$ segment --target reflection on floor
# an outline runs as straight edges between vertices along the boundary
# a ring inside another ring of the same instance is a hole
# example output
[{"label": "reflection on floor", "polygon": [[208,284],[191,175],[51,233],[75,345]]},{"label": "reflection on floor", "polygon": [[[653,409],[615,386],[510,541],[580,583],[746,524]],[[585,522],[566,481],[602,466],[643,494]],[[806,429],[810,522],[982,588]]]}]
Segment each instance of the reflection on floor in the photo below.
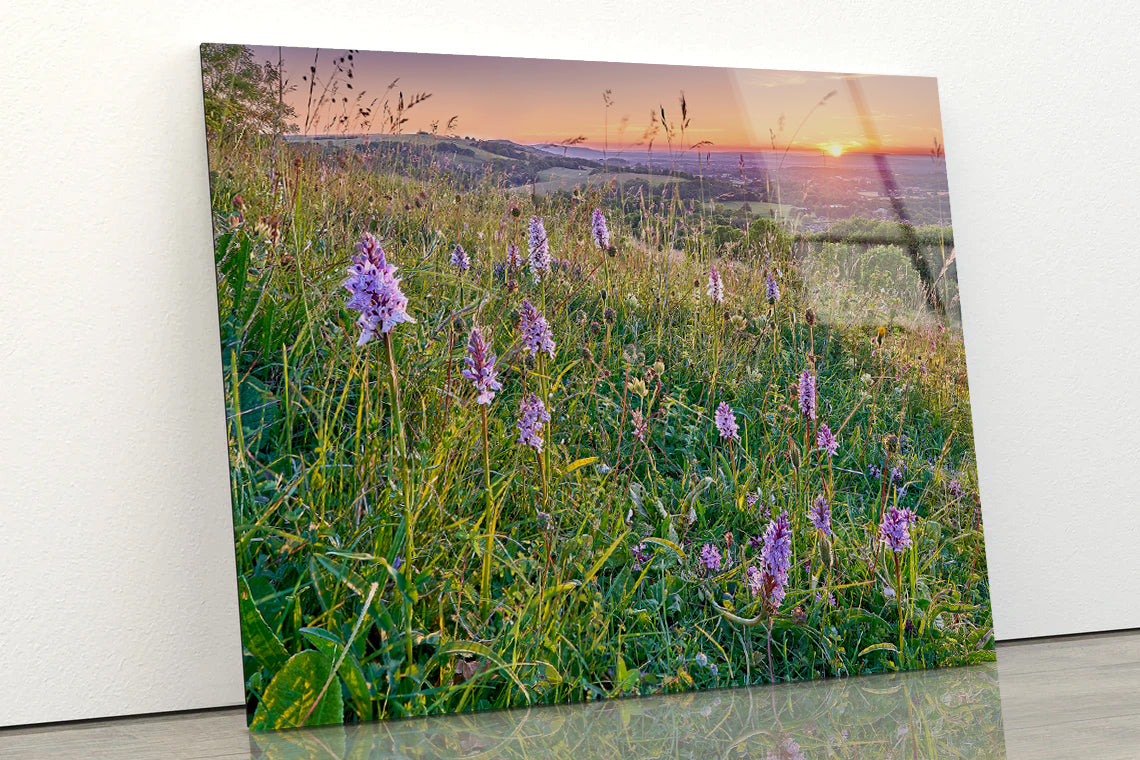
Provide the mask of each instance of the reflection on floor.
[{"label": "reflection on floor", "polygon": [[251,733],[252,747],[268,758],[384,758],[391,757],[579,760],[583,758],[802,758],[1005,757],[996,666],[987,666],[742,689],[732,689],[572,705],[423,718],[325,729]]},{"label": "reflection on floor", "polygon": [[1140,632],[999,645],[997,665],[580,704],[253,734],[246,731],[244,710],[235,709],[0,730],[0,759],[167,760],[264,758],[268,760],[372,760],[381,758],[550,759],[636,758],[875,759],[1007,758],[1011,760],[1140,759]]},{"label": "reflection on floor", "polygon": [[985,667],[908,673],[770,687],[745,688],[473,714],[392,721],[322,730],[250,734],[253,748],[268,758],[497,758],[507,759],[662,758],[923,758],[938,757],[1005,758],[1000,699],[995,665]]}]

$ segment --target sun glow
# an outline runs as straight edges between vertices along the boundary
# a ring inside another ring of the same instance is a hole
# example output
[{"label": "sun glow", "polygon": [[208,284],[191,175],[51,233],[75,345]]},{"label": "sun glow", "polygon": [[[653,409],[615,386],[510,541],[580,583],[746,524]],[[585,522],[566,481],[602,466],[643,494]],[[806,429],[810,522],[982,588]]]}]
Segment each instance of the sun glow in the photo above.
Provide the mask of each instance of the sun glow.
[{"label": "sun glow", "polygon": [[832,143],[821,146],[823,151],[834,157],[840,157],[844,152],[844,146],[837,143]]}]

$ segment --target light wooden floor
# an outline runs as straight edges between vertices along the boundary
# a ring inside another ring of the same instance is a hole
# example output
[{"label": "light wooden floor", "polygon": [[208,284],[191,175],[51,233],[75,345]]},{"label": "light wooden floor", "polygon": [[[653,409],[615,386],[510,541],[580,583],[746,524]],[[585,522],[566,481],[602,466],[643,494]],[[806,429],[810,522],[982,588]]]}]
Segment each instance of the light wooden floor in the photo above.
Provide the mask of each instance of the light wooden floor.
[{"label": "light wooden floor", "polygon": [[354,726],[249,734],[242,709],[230,709],[0,730],[0,758],[167,760],[239,758],[370,760],[374,758],[548,758],[745,757],[814,758],[988,758],[1018,760],[1137,760],[1140,756],[1140,631],[999,645],[998,665],[649,698],[386,722]]}]

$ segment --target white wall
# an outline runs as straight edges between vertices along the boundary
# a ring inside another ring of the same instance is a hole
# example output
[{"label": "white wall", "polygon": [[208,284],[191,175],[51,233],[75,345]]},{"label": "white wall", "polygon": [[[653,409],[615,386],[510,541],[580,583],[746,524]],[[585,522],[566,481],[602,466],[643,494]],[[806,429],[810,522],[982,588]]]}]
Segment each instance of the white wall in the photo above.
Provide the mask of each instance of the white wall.
[{"label": "white wall", "polygon": [[131,0],[105,4],[14,0],[0,19],[3,258],[0,311],[0,725],[240,703],[242,689],[197,52],[198,42],[215,41],[927,75],[940,78],[997,635],[1012,638],[1140,626],[1140,513],[1133,490],[1140,467],[1135,428],[1140,418],[1140,309],[1136,304],[1140,101],[1134,39],[1140,15],[1129,3],[1013,2],[739,2],[509,2],[496,9],[453,0],[427,7],[389,1],[345,4],[208,0],[183,5]]}]

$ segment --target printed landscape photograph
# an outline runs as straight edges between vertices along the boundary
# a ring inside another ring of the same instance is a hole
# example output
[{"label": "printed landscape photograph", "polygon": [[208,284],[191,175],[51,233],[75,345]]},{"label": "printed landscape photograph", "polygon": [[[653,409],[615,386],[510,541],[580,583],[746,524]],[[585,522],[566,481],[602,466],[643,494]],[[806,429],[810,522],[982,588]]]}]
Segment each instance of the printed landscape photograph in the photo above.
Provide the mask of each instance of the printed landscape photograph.
[{"label": "printed landscape photograph", "polygon": [[[541,705],[973,664],[995,659],[946,161],[936,82],[933,78],[207,44],[201,48],[221,348],[248,718],[254,730]],[[772,737],[771,751],[787,753],[785,737]]]}]

